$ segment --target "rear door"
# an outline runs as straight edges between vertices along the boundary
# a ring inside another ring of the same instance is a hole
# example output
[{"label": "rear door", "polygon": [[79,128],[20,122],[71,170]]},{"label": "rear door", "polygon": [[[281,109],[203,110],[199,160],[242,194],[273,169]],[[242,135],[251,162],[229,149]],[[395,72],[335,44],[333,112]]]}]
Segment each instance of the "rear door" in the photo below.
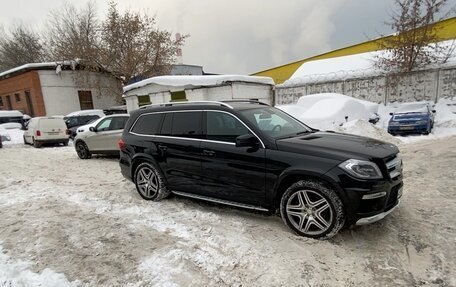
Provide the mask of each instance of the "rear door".
[{"label": "rear door", "polygon": [[67,127],[63,119],[59,118],[41,118],[40,120],[39,118],[39,123],[37,129],[40,130],[41,134],[40,140],[56,140],[69,138],[66,132],[67,128]]},{"label": "rear door", "polygon": [[219,111],[207,111],[205,115],[205,140],[203,140],[201,145],[202,155],[202,192],[207,196],[243,203],[255,205],[262,205],[265,201],[265,150],[261,145],[255,148],[249,147],[235,147],[235,140],[238,136],[252,133],[240,120],[230,113]]},{"label": "rear door", "polygon": [[197,193],[200,189],[201,179],[201,149],[200,149],[202,133],[202,111],[176,111],[164,114],[163,122],[160,134],[154,137],[154,146],[158,153],[157,160],[167,179],[170,189],[180,191]]}]

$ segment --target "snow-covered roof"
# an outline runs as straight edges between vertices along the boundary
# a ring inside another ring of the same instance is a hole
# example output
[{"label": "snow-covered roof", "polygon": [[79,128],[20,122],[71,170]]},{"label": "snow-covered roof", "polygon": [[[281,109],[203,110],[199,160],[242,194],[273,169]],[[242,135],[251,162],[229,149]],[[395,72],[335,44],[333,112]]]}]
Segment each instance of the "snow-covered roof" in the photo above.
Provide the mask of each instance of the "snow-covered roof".
[{"label": "snow-covered roof", "polygon": [[57,69],[58,66],[62,67],[63,66],[71,66],[72,68],[79,64],[79,59],[75,59],[77,60],[65,61],[48,62],[38,63],[30,63],[22,65],[0,73],[0,78],[2,78],[8,75],[19,72],[23,71],[44,69],[55,68]]},{"label": "snow-covered roof", "polygon": [[0,110],[0,117],[21,117],[23,116],[22,112],[15,110]]},{"label": "snow-covered roof", "polygon": [[135,89],[151,85],[159,86],[163,86],[165,91],[167,87],[174,87],[191,88],[202,87],[219,86],[231,82],[241,82],[261,84],[268,85],[273,85],[275,84],[272,78],[267,77],[255,76],[231,75],[212,75],[198,76],[190,75],[188,76],[161,76],[149,78],[126,86],[123,89],[124,93],[128,92]]},{"label": "snow-covered roof", "polygon": [[[306,62],[301,65],[290,78],[282,84],[276,86],[279,88],[298,86],[310,83],[318,83],[334,81],[339,81],[354,78],[372,77],[380,75],[386,72],[374,66],[374,63],[379,56],[386,55],[385,49],[380,51],[376,51],[357,54],[325,59]],[[438,66],[439,67],[456,65],[456,54],[454,50],[453,53],[445,64]],[[454,40],[441,42],[442,46],[450,46],[454,44]],[[436,65],[429,65],[430,69]]]}]

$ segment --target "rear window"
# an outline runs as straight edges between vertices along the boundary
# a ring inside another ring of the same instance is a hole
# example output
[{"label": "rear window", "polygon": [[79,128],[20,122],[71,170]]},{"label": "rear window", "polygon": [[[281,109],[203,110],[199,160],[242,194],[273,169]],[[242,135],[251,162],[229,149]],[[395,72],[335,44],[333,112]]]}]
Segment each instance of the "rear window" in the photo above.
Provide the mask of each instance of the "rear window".
[{"label": "rear window", "polygon": [[140,116],[135,124],[132,129],[132,132],[139,134],[152,135],[157,134],[161,119],[162,115],[163,114],[147,114],[149,115],[144,115]]},{"label": "rear window", "polygon": [[40,119],[39,124],[40,128],[61,128],[65,129],[67,128],[63,119],[51,118],[42,118],[44,119]]}]

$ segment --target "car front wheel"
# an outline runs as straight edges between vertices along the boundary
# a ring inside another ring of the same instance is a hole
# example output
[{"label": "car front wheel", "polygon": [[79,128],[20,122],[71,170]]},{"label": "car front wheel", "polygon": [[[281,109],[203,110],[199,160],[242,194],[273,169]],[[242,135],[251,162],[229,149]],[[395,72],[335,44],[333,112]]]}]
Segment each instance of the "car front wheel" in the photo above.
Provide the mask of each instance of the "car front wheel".
[{"label": "car front wheel", "polygon": [[286,225],[299,235],[312,238],[328,239],[334,236],[344,226],[345,218],[342,202],[333,190],[329,188],[321,182],[312,180],[300,180],[289,187],[282,196],[280,207],[281,216]]},{"label": "car front wheel", "polygon": [[143,199],[149,200],[158,201],[169,196],[170,192],[167,188],[164,178],[160,170],[152,164],[148,162],[142,162],[136,169],[134,175],[134,181],[138,192]]},{"label": "car front wheel", "polygon": [[80,141],[76,143],[76,150],[77,154],[80,159],[87,159],[91,158],[91,154],[87,146],[84,142]]}]

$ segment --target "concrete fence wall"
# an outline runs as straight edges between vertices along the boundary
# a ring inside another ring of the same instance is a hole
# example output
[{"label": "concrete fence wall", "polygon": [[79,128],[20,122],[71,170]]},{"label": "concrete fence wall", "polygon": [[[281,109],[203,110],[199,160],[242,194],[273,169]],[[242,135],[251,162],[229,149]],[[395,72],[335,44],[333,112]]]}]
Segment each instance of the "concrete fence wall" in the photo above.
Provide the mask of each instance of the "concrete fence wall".
[{"label": "concrete fence wall", "polygon": [[441,98],[456,98],[456,67],[427,70],[413,72],[401,75],[400,77],[390,78],[383,76],[360,78],[318,83],[309,83],[292,87],[276,87],[275,92],[275,105],[296,103],[301,96],[319,93],[339,93],[361,99],[379,103],[393,102],[430,101],[436,101]]}]

